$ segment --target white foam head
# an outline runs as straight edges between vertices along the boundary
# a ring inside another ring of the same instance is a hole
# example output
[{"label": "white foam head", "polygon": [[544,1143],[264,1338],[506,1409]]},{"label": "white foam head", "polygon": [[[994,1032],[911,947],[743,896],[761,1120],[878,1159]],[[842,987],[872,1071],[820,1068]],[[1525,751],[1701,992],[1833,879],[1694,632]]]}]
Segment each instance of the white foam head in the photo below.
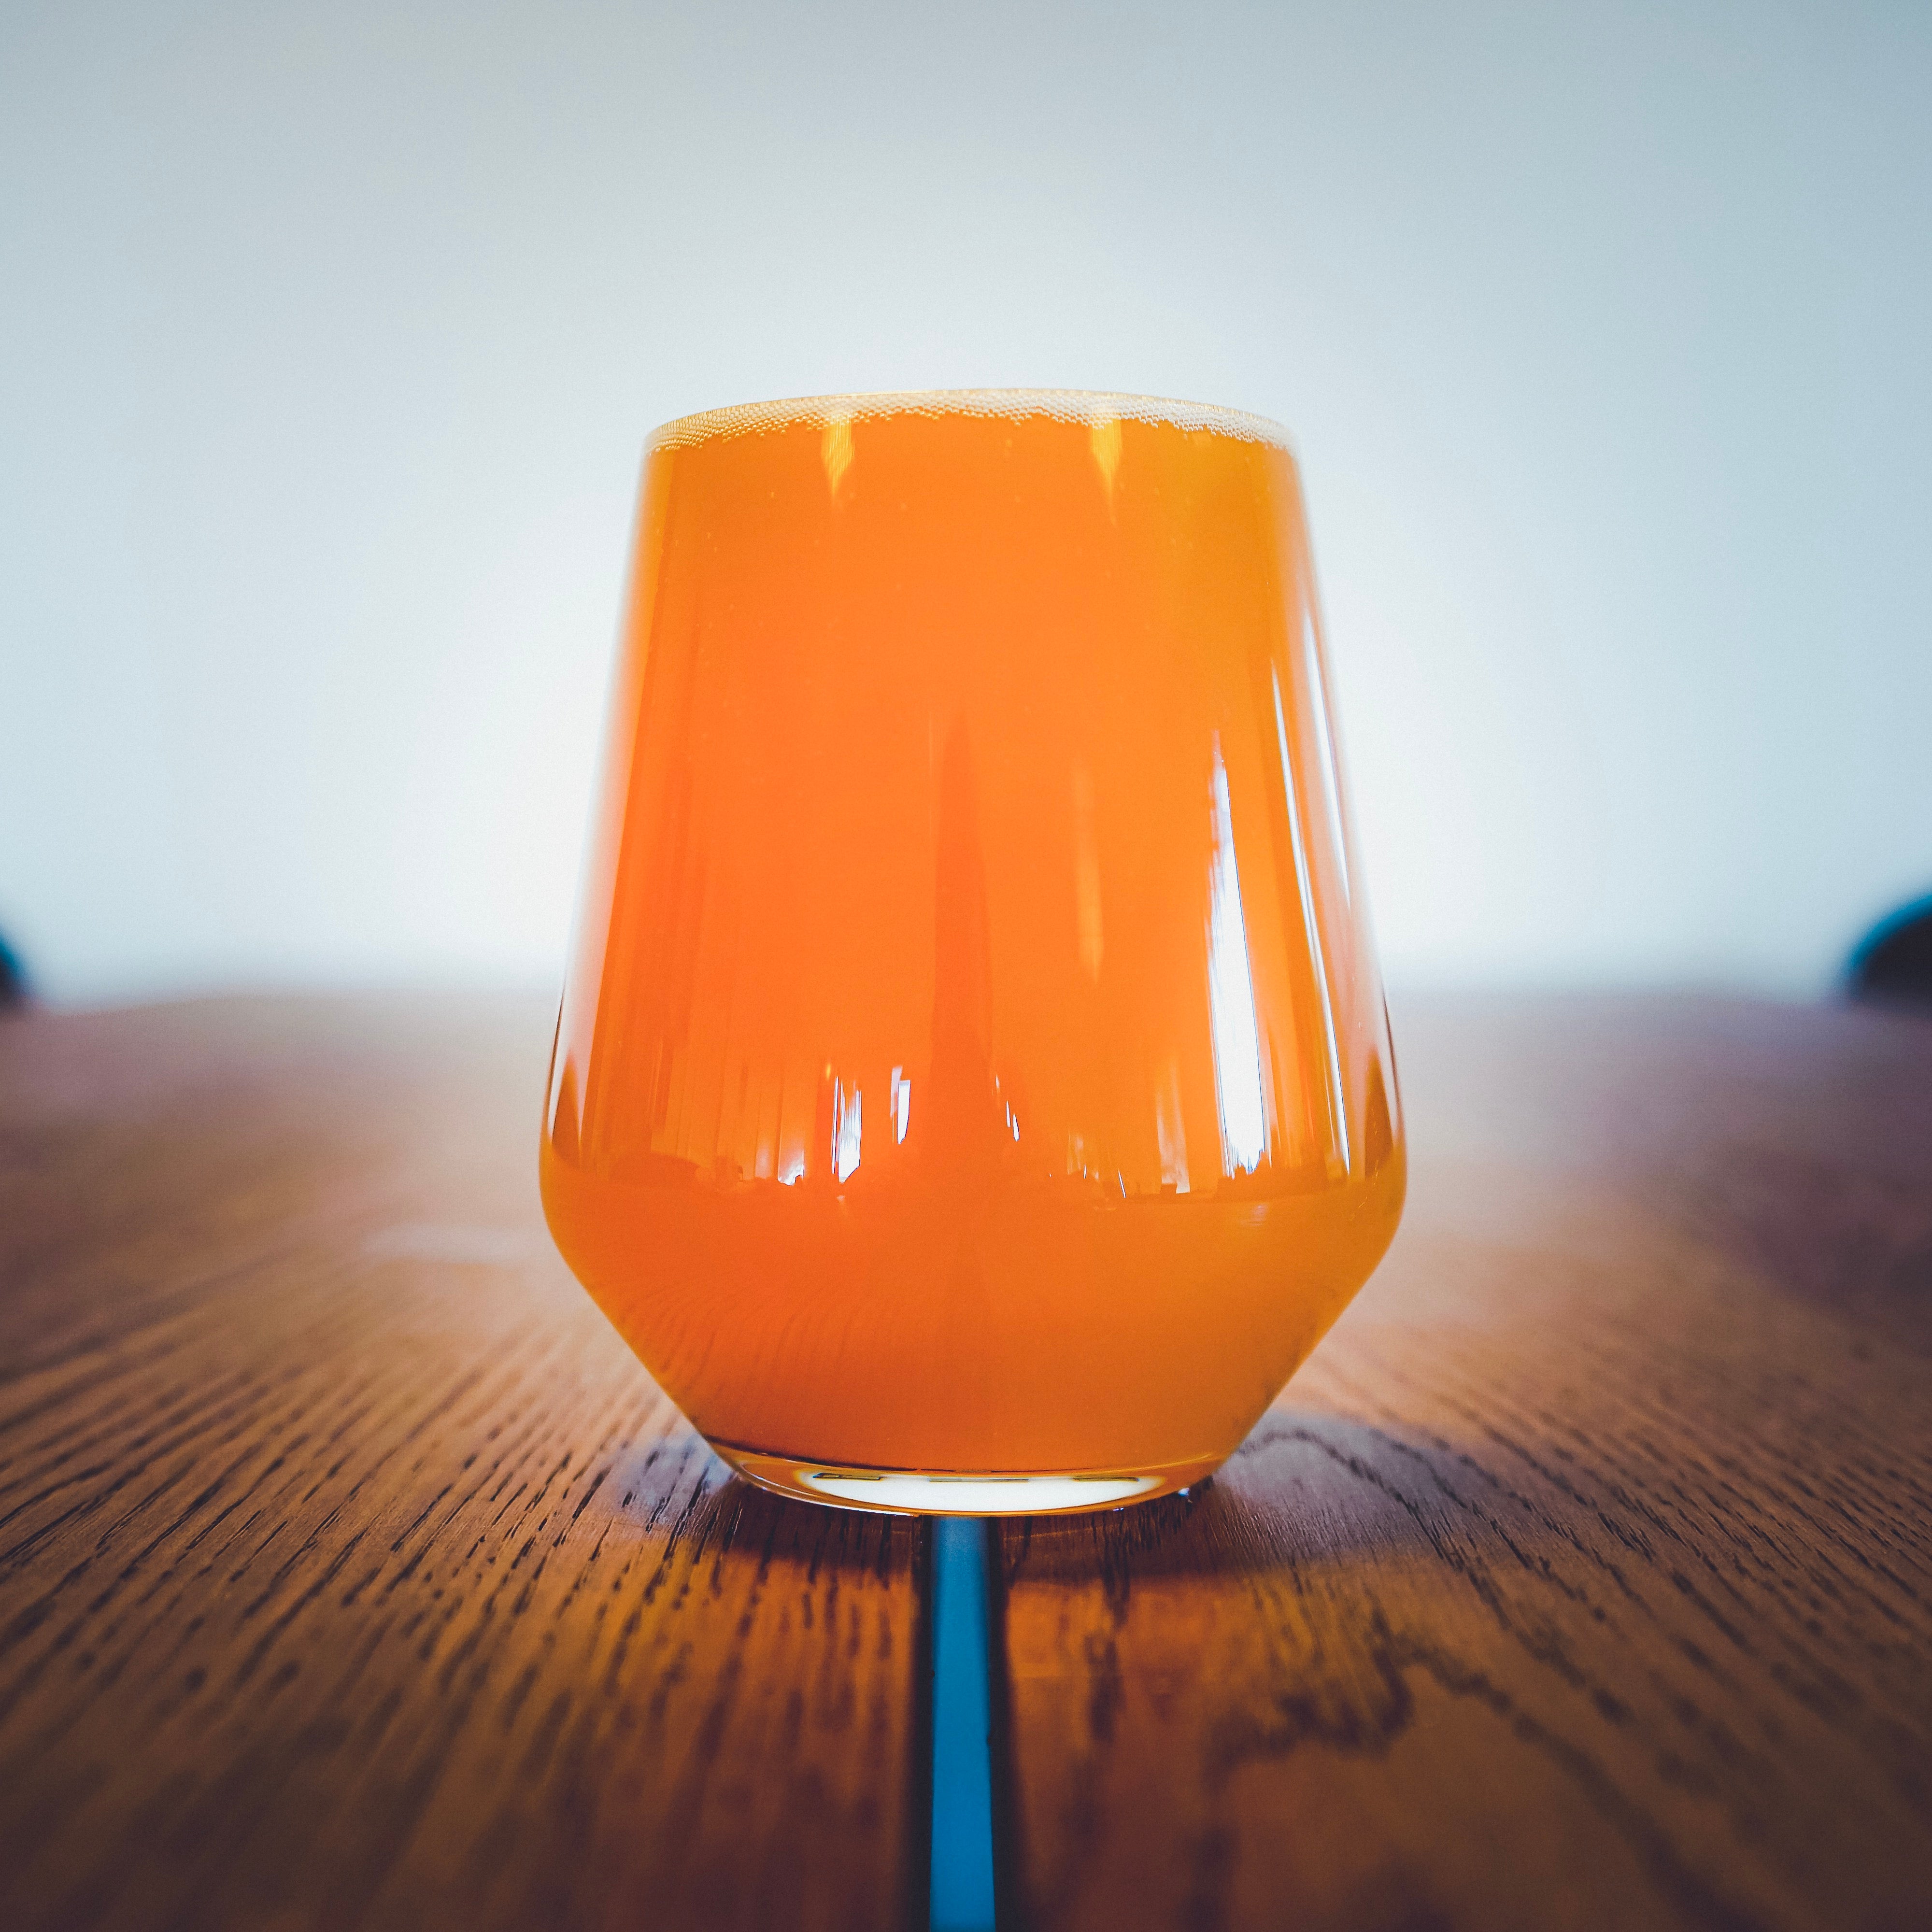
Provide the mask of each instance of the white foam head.
[{"label": "white foam head", "polygon": [[1124,394],[1052,389],[1003,388],[889,392],[813,397],[730,406],[687,416],[659,426],[648,439],[646,451],[680,448],[724,438],[800,428],[818,428],[888,416],[1003,417],[1016,420],[1034,416],[1090,426],[1124,421],[1161,424],[1289,450],[1288,434],[1280,424],[1260,416],[1214,405]]}]

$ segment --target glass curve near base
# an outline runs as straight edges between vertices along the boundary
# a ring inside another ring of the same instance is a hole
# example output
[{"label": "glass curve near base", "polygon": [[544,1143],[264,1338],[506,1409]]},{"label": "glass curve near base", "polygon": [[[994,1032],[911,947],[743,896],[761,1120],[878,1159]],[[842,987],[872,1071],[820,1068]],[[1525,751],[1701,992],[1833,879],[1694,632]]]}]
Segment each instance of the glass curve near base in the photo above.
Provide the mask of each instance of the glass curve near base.
[{"label": "glass curve near base", "polygon": [[1183,1491],[1211,1475],[1224,1459],[1214,1456],[1144,1469],[1016,1473],[1010,1472],[962,1472],[868,1468],[759,1451],[706,1438],[713,1450],[735,1470],[759,1487],[785,1497],[825,1506],[905,1515],[983,1516],[1080,1514],[1124,1507]]}]

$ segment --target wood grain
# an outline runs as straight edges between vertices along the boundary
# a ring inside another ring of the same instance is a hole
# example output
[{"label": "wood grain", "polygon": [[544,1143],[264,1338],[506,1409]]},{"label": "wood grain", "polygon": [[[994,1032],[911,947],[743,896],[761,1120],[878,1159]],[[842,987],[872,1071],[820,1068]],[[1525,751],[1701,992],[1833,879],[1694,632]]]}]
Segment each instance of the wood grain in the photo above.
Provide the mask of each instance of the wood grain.
[{"label": "wood grain", "polygon": [[1438,1004],[1396,1014],[1416,1163],[1408,1219],[1385,1268],[1221,1476],[1192,1497],[1094,1518],[1010,1526],[1004,1533],[1000,1864],[1006,1922],[1035,1928],[1859,1928],[1924,1926],[1932,1895],[1932,1024],[1894,1016],[1709,1000]]},{"label": "wood grain", "polygon": [[566,1274],[544,1236],[534,1194],[534,1134],[550,1016],[532,1001],[246,1001],[0,1023],[0,1923],[10,1928],[896,1927],[922,1918],[926,1838],[918,1532],[905,1524],[781,1503],[728,1480]]}]

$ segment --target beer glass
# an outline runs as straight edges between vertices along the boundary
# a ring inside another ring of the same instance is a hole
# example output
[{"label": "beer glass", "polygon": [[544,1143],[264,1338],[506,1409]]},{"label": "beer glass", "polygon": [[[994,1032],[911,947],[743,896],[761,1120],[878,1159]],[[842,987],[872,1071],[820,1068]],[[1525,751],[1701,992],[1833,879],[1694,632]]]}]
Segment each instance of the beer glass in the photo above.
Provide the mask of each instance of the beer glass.
[{"label": "beer glass", "polygon": [[730,408],[669,424],[649,444],[590,854],[553,1057],[540,1152],[545,1210],[562,1254],[657,1380],[723,1458],[758,1484],[822,1503],[945,1514],[1076,1510],[1150,1498],[1199,1480],[1232,1452],[1380,1259],[1399,1219],[1406,1169],[1394,1061],[1349,818],[1295,464],[1276,425],[1234,411],[1123,396],[1023,391],[854,397]]}]

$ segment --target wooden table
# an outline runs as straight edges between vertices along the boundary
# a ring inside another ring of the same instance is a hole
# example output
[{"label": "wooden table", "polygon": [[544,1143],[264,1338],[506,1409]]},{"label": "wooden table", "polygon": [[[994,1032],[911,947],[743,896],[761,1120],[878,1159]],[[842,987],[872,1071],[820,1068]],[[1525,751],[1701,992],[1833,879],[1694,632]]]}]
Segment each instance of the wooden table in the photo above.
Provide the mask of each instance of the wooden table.
[{"label": "wooden table", "polygon": [[[777,1502],[728,1480],[568,1278],[542,1234],[531,1159],[549,1016],[537,1003],[472,999],[208,1003],[0,1024],[0,1925],[19,1928],[916,1926],[926,1909],[928,1539],[917,1525]],[[1864,1012],[1695,1000],[1411,1003],[1396,1015],[1416,1162],[1409,1216],[1385,1268],[1222,1475],[1191,1497],[1095,1518],[1008,1524],[997,1538],[994,1755],[1003,1921],[1030,1928],[1916,1928],[1932,1915],[1932,1022]]]}]

